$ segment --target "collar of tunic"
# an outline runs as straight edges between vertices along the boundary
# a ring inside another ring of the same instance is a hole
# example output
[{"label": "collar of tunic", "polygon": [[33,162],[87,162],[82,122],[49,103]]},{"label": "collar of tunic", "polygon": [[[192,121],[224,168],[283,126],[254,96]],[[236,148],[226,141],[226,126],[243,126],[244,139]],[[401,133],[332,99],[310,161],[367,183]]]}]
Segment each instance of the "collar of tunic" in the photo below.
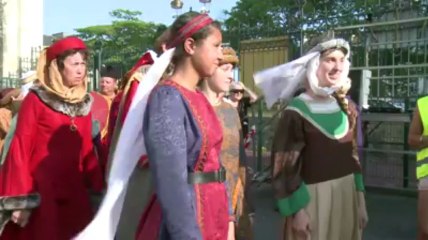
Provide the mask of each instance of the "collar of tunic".
[{"label": "collar of tunic", "polygon": [[295,111],[308,121],[315,127],[320,130],[323,134],[332,139],[339,139],[344,137],[348,133],[349,129],[349,123],[348,116],[343,112],[335,99],[333,98],[326,99],[325,101],[318,101],[313,99],[306,94],[301,94],[301,95],[293,99],[288,106],[287,109]]},{"label": "collar of tunic", "polygon": [[35,86],[30,89],[35,92],[44,103],[54,110],[58,112],[62,113],[71,117],[84,116],[88,115],[90,111],[93,100],[92,96],[90,94],[86,94],[83,101],[76,103],[69,103],[61,100],[61,99],[45,90],[42,86]]}]

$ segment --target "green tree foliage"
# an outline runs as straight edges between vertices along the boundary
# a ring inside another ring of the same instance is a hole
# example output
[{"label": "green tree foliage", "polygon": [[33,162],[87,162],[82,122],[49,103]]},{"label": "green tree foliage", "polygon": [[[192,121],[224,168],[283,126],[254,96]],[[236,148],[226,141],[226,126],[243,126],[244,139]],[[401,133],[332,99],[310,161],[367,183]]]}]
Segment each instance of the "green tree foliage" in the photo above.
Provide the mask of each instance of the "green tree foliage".
[{"label": "green tree foliage", "polygon": [[367,14],[372,13],[373,9],[369,7],[378,2],[378,0],[295,0],[291,1],[277,0],[241,0],[229,11],[224,11],[228,18],[224,21],[225,33],[225,39],[236,48],[240,40],[249,39],[253,39],[286,35],[290,37],[294,44],[299,44],[301,36],[301,30],[305,31],[305,36],[314,35],[340,25],[347,25],[364,22],[366,21]]},{"label": "green tree foliage", "polygon": [[288,1],[274,0],[265,0],[261,1],[257,0],[239,0],[236,4],[230,11],[225,11],[225,14],[229,17],[224,21],[225,33],[225,40],[229,42],[236,47],[239,41],[245,39],[252,39],[271,36],[284,35],[285,31],[286,14],[287,14]]},{"label": "green tree foliage", "polygon": [[80,37],[85,40],[91,52],[98,56],[99,51],[101,51],[102,64],[112,64],[121,65],[124,71],[127,71],[138,59],[142,54],[144,52],[152,47],[155,40],[167,27],[164,25],[140,20],[141,12],[122,9],[118,9],[111,12],[110,16],[114,18],[111,24],[107,25],[88,26],[84,28],[76,29]]}]

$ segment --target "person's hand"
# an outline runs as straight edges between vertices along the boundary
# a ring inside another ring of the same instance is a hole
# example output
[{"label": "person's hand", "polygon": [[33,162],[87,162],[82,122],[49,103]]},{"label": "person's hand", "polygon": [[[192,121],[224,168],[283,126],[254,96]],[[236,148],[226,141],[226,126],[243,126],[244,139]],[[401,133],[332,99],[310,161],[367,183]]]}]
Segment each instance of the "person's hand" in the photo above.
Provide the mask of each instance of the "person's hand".
[{"label": "person's hand", "polygon": [[295,232],[299,239],[309,239],[310,237],[311,230],[310,221],[309,215],[307,213],[304,209],[301,209],[293,216],[292,221],[292,228]]},{"label": "person's hand", "polygon": [[365,228],[367,224],[369,219],[368,216],[365,201],[364,193],[362,192],[358,192],[358,218],[360,230]]},{"label": "person's hand", "polygon": [[228,233],[227,240],[235,240],[235,223],[232,221],[230,221],[229,224]]},{"label": "person's hand", "polygon": [[25,227],[27,224],[29,220],[30,214],[31,216],[31,211],[27,210],[16,210],[12,212],[11,218],[12,222],[13,222],[21,227]]},{"label": "person's hand", "polygon": [[24,98],[24,96],[22,92],[17,96],[15,97],[16,96],[11,96],[11,100],[14,101],[22,101]]}]

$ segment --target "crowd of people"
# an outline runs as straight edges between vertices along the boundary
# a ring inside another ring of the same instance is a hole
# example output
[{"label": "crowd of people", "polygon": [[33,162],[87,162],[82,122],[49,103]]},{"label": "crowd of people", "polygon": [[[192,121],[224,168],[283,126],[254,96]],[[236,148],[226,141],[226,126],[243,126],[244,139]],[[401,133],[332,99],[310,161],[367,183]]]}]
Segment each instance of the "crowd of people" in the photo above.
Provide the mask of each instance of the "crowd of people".
[{"label": "crowd of people", "polygon": [[[100,92],[88,92],[88,48],[79,37],[67,37],[56,41],[42,52],[37,63],[37,70],[24,77],[22,90],[10,89],[0,92],[0,145],[2,149],[0,172],[0,239],[9,240],[88,240],[92,239],[181,240],[241,240],[252,239],[256,215],[250,192],[251,179],[244,147],[244,138],[249,132],[248,107],[260,98],[233,75],[240,61],[234,49],[222,45],[221,25],[205,14],[190,12],[177,17],[173,24],[155,41],[153,50],[145,52],[133,67],[123,75],[111,65],[101,71]],[[254,79],[269,107],[280,99],[286,99],[288,103],[277,126],[272,148],[272,180],[279,213],[283,216],[282,239],[359,240],[368,221],[359,153],[360,137],[358,106],[346,97],[350,85],[349,72],[351,47],[345,40],[326,35],[311,42],[311,48],[301,57],[288,63],[256,73]],[[427,98],[419,100],[409,137],[410,144],[419,150],[417,173],[420,180],[421,199],[427,199],[422,190],[427,190],[428,142]],[[423,234],[428,232],[426,208],[420,203],[421,239],[428,239]]]}]

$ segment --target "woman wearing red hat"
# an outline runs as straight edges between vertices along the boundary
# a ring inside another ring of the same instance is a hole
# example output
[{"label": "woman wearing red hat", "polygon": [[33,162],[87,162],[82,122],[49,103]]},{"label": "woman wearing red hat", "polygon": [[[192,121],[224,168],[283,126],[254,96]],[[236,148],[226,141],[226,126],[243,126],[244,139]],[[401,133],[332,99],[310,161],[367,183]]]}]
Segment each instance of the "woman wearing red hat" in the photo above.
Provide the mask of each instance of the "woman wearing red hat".
[{"label": "woman wearing red hat", "polygon": [[91,133],[92,124],[90,111],[92,99],[87,93],[87,70],[86,61],[88,56],[84,42],[77,37],[69,37],[58,41],[43,51],[38,61],[37,72],[38,81],[24,100],[19,111],[16,130],[12,140],[8,154],[0,170],[0,223],[4,229],[0,239],[31,240],[69,240],[80,231],[91,221],[93,215],[88,188],[100,192],[103,187],[103,181],[98,162],[94,154]]}]

